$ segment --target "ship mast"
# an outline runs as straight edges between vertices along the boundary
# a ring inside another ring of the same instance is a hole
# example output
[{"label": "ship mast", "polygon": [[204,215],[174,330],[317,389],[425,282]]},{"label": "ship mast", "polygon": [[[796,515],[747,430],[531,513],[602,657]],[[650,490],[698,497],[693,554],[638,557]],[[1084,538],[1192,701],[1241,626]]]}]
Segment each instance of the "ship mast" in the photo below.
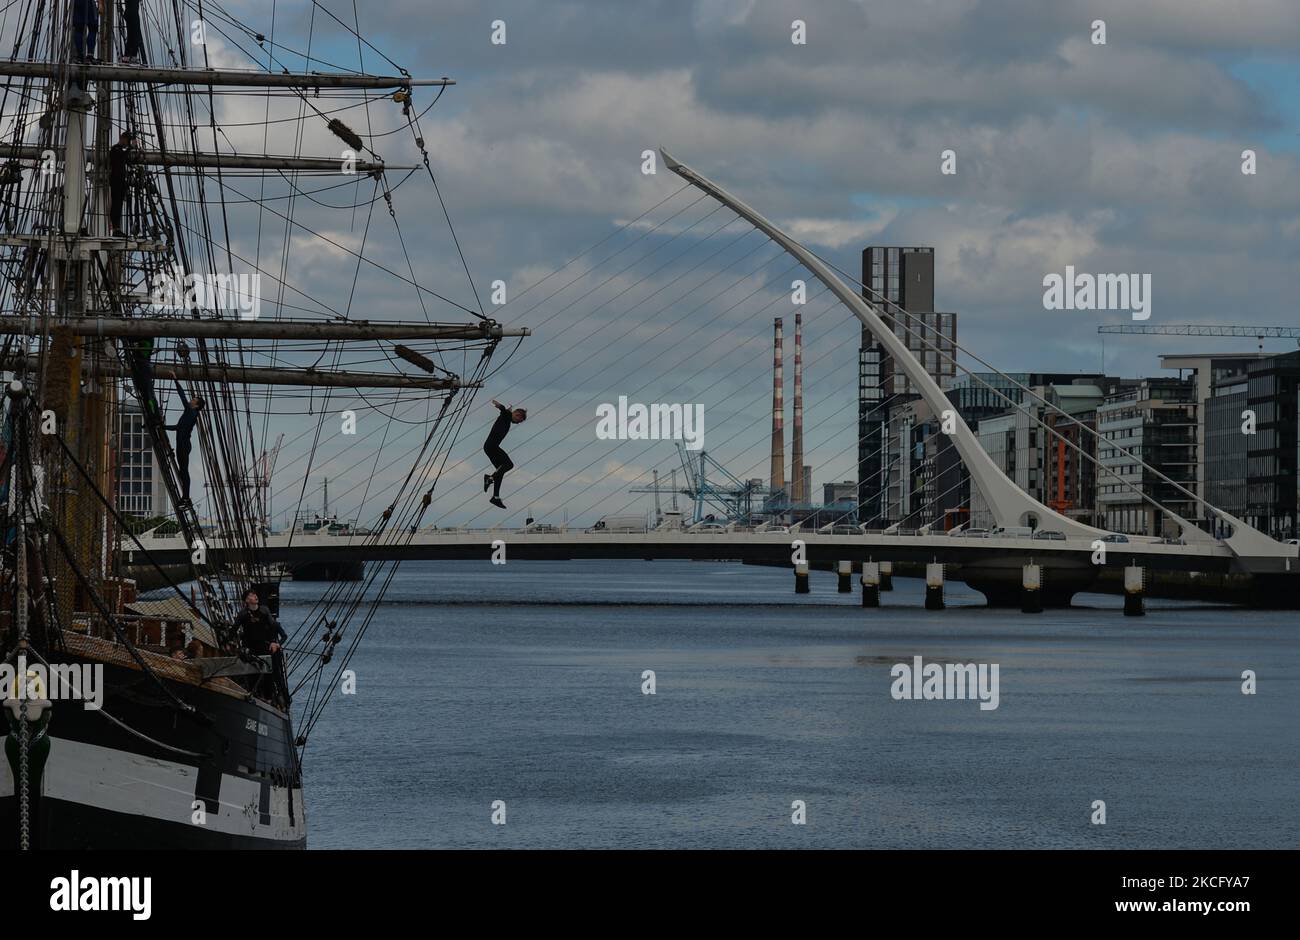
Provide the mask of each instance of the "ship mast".
[{"label": "ship mast", "polygon": [[[270,826],[263,807],[251,826],[266,841],[301,841],[302,749],[370,625],[399,564],[396,559],[369,562],[360,581],[336,581],[282,624],[289,635],[275,652],[234,619],[244,587],[256,589],[273,611],[282,569],[268,562],[273,472],[283,445],[300,514],[310,481],[324,477],[326,512],[347,513],[351,538],[410,539],[426,519],[453,448],[504,339],[530,335],[487,315],[419,126],[452,81],[416,79],[360,36],[358,24],[335,21],[349,41],[320,42],[314,17],[301,52],[221,9],[203,26],[221,34],[220,68],[189,18],[204,6],[149,3],[144,35],[130,29],[131,65],[117,64],[117,2],[99,7],[95,49],[82,46],[91,28],[67,0],[17,0],[19,31],[0,73],[0,370],[13,373],[0,413],[0,654],[9,662],[94,667],[107,676],[99,714],[22,697],[9,708],[16,844],[36,849],[68,835],[42,781],[47,754],[66,755],[49,765],[63,784],[72,773],[88,800],[77,812],[75,839],[83,839],[86,818],[114,815],[109,831],[120,834],[118,795],[137,786],[134,758],[78,763],[67,740],[167,761],[174,792],[192,792],[215,809],[217,791],[199,792],[231,772],[270,781],[273,806],[289,808]],[[449,236],[471,297],[460,303],[426,279],[433,226]],[[439,202],[437,214],[421,213],[418,239],[404,232],[395,193],[406,184]],[[248,725],[277,742],[249,757],[222,746],[226,731]],[[165,527],[188,547],[164,567],[143,532]],[[355,67],[325,63],[311,50],[347,48],[357,39]],[[418,158],[388,162],[380,151],[408,136]],[[164,589],[171,604],[136,598],[137,590]],[[425,108],[413,106],[413,89],[435,87]],[[125,183],[118,140],[131,133]],[[392,66],[367,75],[373,50]],[[178,821],[173,831],[188,840],[199,828]],[[192,483],[205,504],[201,519],[190,495]],[[246,56],[248,70],[227,67],[231,56]]]},{"label": "ship mast", "polygon": [[[391,75],[336,71],[285,68],[274,43],[260,69],[207,68],[207,52],[174,38],[188,35],[187,24],[174,22],[148,37],[169,65],[114,65],[116,3],[103,4],[95,63],[73,62],[66,2],[27,11],[32,35],[0,69],[16,112],[0,144],[0,209],[7,220],[0,240],[0,367],[20,377],[26,393],[8,412],[22,422],[33,468],[44,471],[43,484],[28,477],[23,495],[37,501],[30,526],[33,566],[29,581],[49,602],[41,609],[10,593],[36,640],[49,624],[130,648],[120,628],[131,561],[121,549],[147,554],[123,512],[115,473],[123,452],[119,396],[134,389],[157,484],[168,491],[182,537],[197,549],[214,529],[232,550],[220,552],[220,567],[195,550],[184,578],[200,584],[199,613],[227,652],[236,597],[226,583],[253,584],[276,576],[262,559],[269,513],[271,457],[257,445],[253,414],[261,415],[263,436],[296,400],[315,421],[329,412],[330,389],[353,389],[372,414],[412,429],[411,466],[376,490],[385,505],[369,534],[414,531],[429,508],[449,451],[501,340],[526,337],[529,330],[505,327],[488,316],[475,289],[473,309],[420,284],[398,222],[393,193],[405,180],[427,172],[472,290],[473,280],[431,165],[411,90],[454,85],[450,79],[417,80],[394,63]],[[357,268],[413,288],[423,321],[354,319],[352,294],[339,304],[319,300],[274,274],[274,317],[225,316],[219,303],[190,297],[162,304],[147,291],[159,275],[233,277],[237,268],[287,271],[291,236],[324,237],[292,216],[302,177],[342,175],[352,206],[313,200],[312,210],[376,207],[390,215],[404,264],[384,263],[326,237]],[[324,674],[348,622],[357,617],[363,633],[386,582],[331,587],[294,655],[311,688],[301,746],[323,701],[338,684]],[[194,432],[194,454],[208,485],[208,520],[181,496],[183,471],[153,383],[207,403]],[[286,123],[293,132],[291,148],[244,146],[220,125],[223,95],[244,93],[266,99],[266,127]],[[111,224],[110,150],[127,129],[135,135],[122,235]],[[236,230],[226,212],[240,203],[255,206],[258,238],[251,262],[234,248]],[[347,146],[347,159],[301,152],[304,124],[318,121]],[[409,132],[422,160],[389,164],[374,148],[398,129]],[[251,177],[282,182],[290,195],[287,213],[263,189],[245,193],[231,183]],[[324,469],[336,480],[335,505],[348,498],[348,471],[313,466],[317,444],[310,443],[302,484]],[[370,126],[371,101],[400,103],[403,116],[387,131]],[[430,296],[477,319],[475,323],[435,322]],[[365,106],[366,137],[350,129],[338,114]],[[262,245],[262,225],[284,223],[284,243]],[[371,358],[343,362],[336,353],[362,342]],[[56,433],[32,433],[38,415],[53,414]],[[276,98],[292,103],[284,123],[269,116]],[[332,659],[331,672],[346,667],[354,642]],[[274,400],[271,389],[312,389]],[[418,420],[398,416],[397,403],[412,409]]]},{"label": "ship mast", "polygon": [[[101,495],[116,493],[112,473],[117,380],[134,374],[115,344],[166,337],[192,340],[200,354],[197,360],[148,366],[156,380],[334,388],[404,389],[446,392],[479,385],[454,376],[238,366],[211,360],[204,343],[212,339],[313,339],[326,341],[419,339],[435,341],[488,340],[527,335],[527,330],[506,330],[487,318],[475,325],[342,322],[233,321],[201,318],[197,307],[185,318],[132,318],[124,308],[123,256],[137,251],[165,255],[178,250],[181,263],[188,262],[183,240],[173,244],[142,238],[115,238],[108,232],[109,150],[115,142],[114,80],[123,80],[130,96],[142,85],[151,97],[158,84],[187,88],[289,89],[299,93],[333,89],[391,89],[408,94],[413,86],[452,86],[451,79],[418,80],[409,76],[272,72],[225,69],[166,68],[113,65],[114,3],[103,9],[96,64],[26,61],[0,62],[0,75],[13,79],[45,79],[64,92],[61,103],[64,129],[61,236],[24,232],[0,234],[0,244],[49,252],[55,317],[2,318],[9,330],[43,338],[38,353],[11,350],[0,366],[39,375],[37,385],[60,426],[67,451],[80,466],[81,475],[64,469],[51,491],[60,496],[58,524],[77,553],[76,566],[102,583],[118,538],[83,482],[88,475]],[[175,170],[340,172],[339,158],[169,150],[159,124],[158,148],[132,157],[133,165]],[[41,159],[45,149],[20,143],[0,144],[0,159]],[[65,623],[86,605],[80,592],[60,591],[59,620]],[[379,178],[389,168],[381,161],[357,159],[350,171]],[[153,428],[159,466],[166,465],[169,449],[164,434]],[[91,287],[97,277],[109,304],[92,302]],[[54,573],[62,585],[71,582],[71,567],[59,565]],[[194,518],[180,519],[188,538],[197,531]],[[95,116],[93,145],[88,147],[88,122],[93,105]],[[96,82],[93,101],[83,90]]]}]

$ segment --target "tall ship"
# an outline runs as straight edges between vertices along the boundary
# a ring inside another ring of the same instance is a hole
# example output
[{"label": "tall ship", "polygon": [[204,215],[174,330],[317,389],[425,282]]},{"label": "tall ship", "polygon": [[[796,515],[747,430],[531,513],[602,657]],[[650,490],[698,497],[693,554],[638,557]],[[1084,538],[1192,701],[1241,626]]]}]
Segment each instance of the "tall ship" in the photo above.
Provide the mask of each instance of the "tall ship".
[{"label": "tall ship", "polygon": [[[151,0],[28,0],[7,5],[0,20],[0,76],[0,369],[4,374],[0,428],[0,650],[6,760],[0,774],[0,838],[15,848],[303,848],[308,835],[302,793],[312,730],[383,599],[396,562],[367,562],[363,578],[315,583],[306,610],[277,632],[282,565],[267,561],[272,462],[285,443],[276,483],[301,513],[320,450],[353,424],[359,491],[364,538],[401,540],[422,525],[451,446],[503,336],[522,336],[483,313],[419,125],[452,81],[415,78],[367,41],[359,24],[304,2],[297,18],[254,6],[267,23],[245,23],[221,3],[194,7]],[[436,223],[449,245],[443,260],[466,281],[444,293],[422,283]],[[150,558],[150,533],[182,534],[191,551],[184,566]],[[418,237],[402,227],[401,205],[422,201],[442,210],[421,218]],[[383,452],[400,430],[412,447]]]}]

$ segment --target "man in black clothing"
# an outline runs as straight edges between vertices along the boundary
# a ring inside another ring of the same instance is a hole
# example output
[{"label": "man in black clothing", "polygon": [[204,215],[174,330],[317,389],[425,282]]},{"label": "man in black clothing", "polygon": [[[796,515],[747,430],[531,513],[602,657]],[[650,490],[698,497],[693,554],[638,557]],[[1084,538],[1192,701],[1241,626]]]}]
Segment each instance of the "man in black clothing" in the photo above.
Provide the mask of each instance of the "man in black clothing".
[{"label": "man in black clothing", "polygon": [[175,425],[164,426],[166,430],[176,431],[176,440],[175,451],[178,479],[181,485],[183,504],[190,504],[190,483],[189,463],[192,447],[192,436],[200,413],[204,406],[204,400],[196,395],[186,401],[180,382],[176,382],[177,390],[185,404],[182,414]]},{"label": "man in black clothing", "polygon": [[120,136],[120,141],[109,149],[110,215],[111,231],[112,237],[126,237],[121,227],[122,212],[127,190],[127,165],[130,158],[129,152],[134,142],[134,134],[130,131],[124,131]]},{"label": "man in black clothing", "polygon": [[272,660],[272,675],[277,692],[286,709],[291,703],[284,666],[282,645],[287,639],[287,635],[268,609],[260,606],[258,593],[250,588],[244,594],[245,607],[236,619],[235,625],[240,628],[243,646],[251,653],[258,656],[270,655]]},{"label": "man in black clothing", "polygon": [[512,424],[520,423],[526,419],[526,410],[517,408],[513,409],[505,407],[495,400],[491,403],[498,409],[499,414],[491,429],[483,449],[495,468],[495,473],[484,475],[484,492],[493,487],[493,496],[489,499],[492,504],[502,509],[507,508],[500,498],[500,487],[505,474],[515,466],[500,446]]},{"label": "man in black clothing", "polygon": [[124,20],[126,32],[126,45],[124,54],[120,60],[121,64],[137,64],[141,61],[142,37],[140,22],[140,0],[124,0],[125,11]]}]

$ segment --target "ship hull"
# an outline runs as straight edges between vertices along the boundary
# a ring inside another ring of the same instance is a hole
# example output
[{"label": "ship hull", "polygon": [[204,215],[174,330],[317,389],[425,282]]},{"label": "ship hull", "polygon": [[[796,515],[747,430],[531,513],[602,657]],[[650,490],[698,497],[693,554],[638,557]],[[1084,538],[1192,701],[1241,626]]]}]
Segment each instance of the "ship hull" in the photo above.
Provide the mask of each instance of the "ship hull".
[{"label": "ship hull", "polygon": [[[197,718],[179,711],[153,680],[136,668],[105,663],[103,713],[84,708],[81,701],[55,701],[49,726],[50,752],[32,799],[30,835],[33,847],[51,849],[304,849],[306,825],[290,717],[260,701],[165,678],[161,680],[177,697],[195,706]],[[13,772],[7,761],[0,775],[0,823],[5,843],[16,847],[20,833]],[[77,663],[93,661],[65,655],[53,660]]]}]

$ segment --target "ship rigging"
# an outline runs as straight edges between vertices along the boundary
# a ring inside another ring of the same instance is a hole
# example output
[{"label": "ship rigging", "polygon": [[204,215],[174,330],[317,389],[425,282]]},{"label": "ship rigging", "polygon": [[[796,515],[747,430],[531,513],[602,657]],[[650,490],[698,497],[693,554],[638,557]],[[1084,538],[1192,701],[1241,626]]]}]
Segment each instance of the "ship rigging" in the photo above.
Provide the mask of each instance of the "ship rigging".
[{"label": "ship rigging", "polygon": [[[278,571],[260,556],[267,530],[266,452],[288,416],[303,428],[292,440],[299,510],[343,394],[383,430],[360,503],[377,507],[365,530],[376,539],[417,529],[430,505],[449,452],[501,340],[528,332],[502,326],[485,313],[433,167],[421,122],[453,81],[415,78],[364,40],[358,27],[329,14],[304,37],[307,51],[327,26],[356,44],[355,68],[328,63],[239,18],[224,4],[105,3],[95,32],[88,22],[95,3],[32,0],[0,10],[0,77],[0,366],[5,379],[0,466],[0,630],[5,661],[17,670],[6,710],[8,770],[0,774],[0,831],[15,847],[198,846],[301,847],[307,838],[302,803],[304,752],[316,722],[377,612],[397,563],[372,563],[361,581],[331,583],[290,630],[280,650],[288,685],[270,682],[276,658],[254,648],[240,620],[248,588],[278,617]],[[165,519],[194,549],[182,571],[154,563],[138,537],[141,523],[122,503],[137,481],[122,458],[137,434],[172,510]],[[403,186],[433,193],[462,287],[437,291],[423,282],[393,196]],[[102,669],[103,708],[83,709],[67,681],[85,666]],[[191,459],[205,483],[204,515],[190,489]],[[223,536],[220,567],[207,557],[204,540],[215,530]],[[142,577],[164,587],[152,600],[139,596]],[[117,18],[138,10],[145,19],[123,33]],[[390,447],[401,434],[415,440],[399,459]],[[365,61],[383,58],[387,74],[369,74]],[[304,283],[328,282],[328,299]],[[375,320],[376,307],[403,315]]]}]

